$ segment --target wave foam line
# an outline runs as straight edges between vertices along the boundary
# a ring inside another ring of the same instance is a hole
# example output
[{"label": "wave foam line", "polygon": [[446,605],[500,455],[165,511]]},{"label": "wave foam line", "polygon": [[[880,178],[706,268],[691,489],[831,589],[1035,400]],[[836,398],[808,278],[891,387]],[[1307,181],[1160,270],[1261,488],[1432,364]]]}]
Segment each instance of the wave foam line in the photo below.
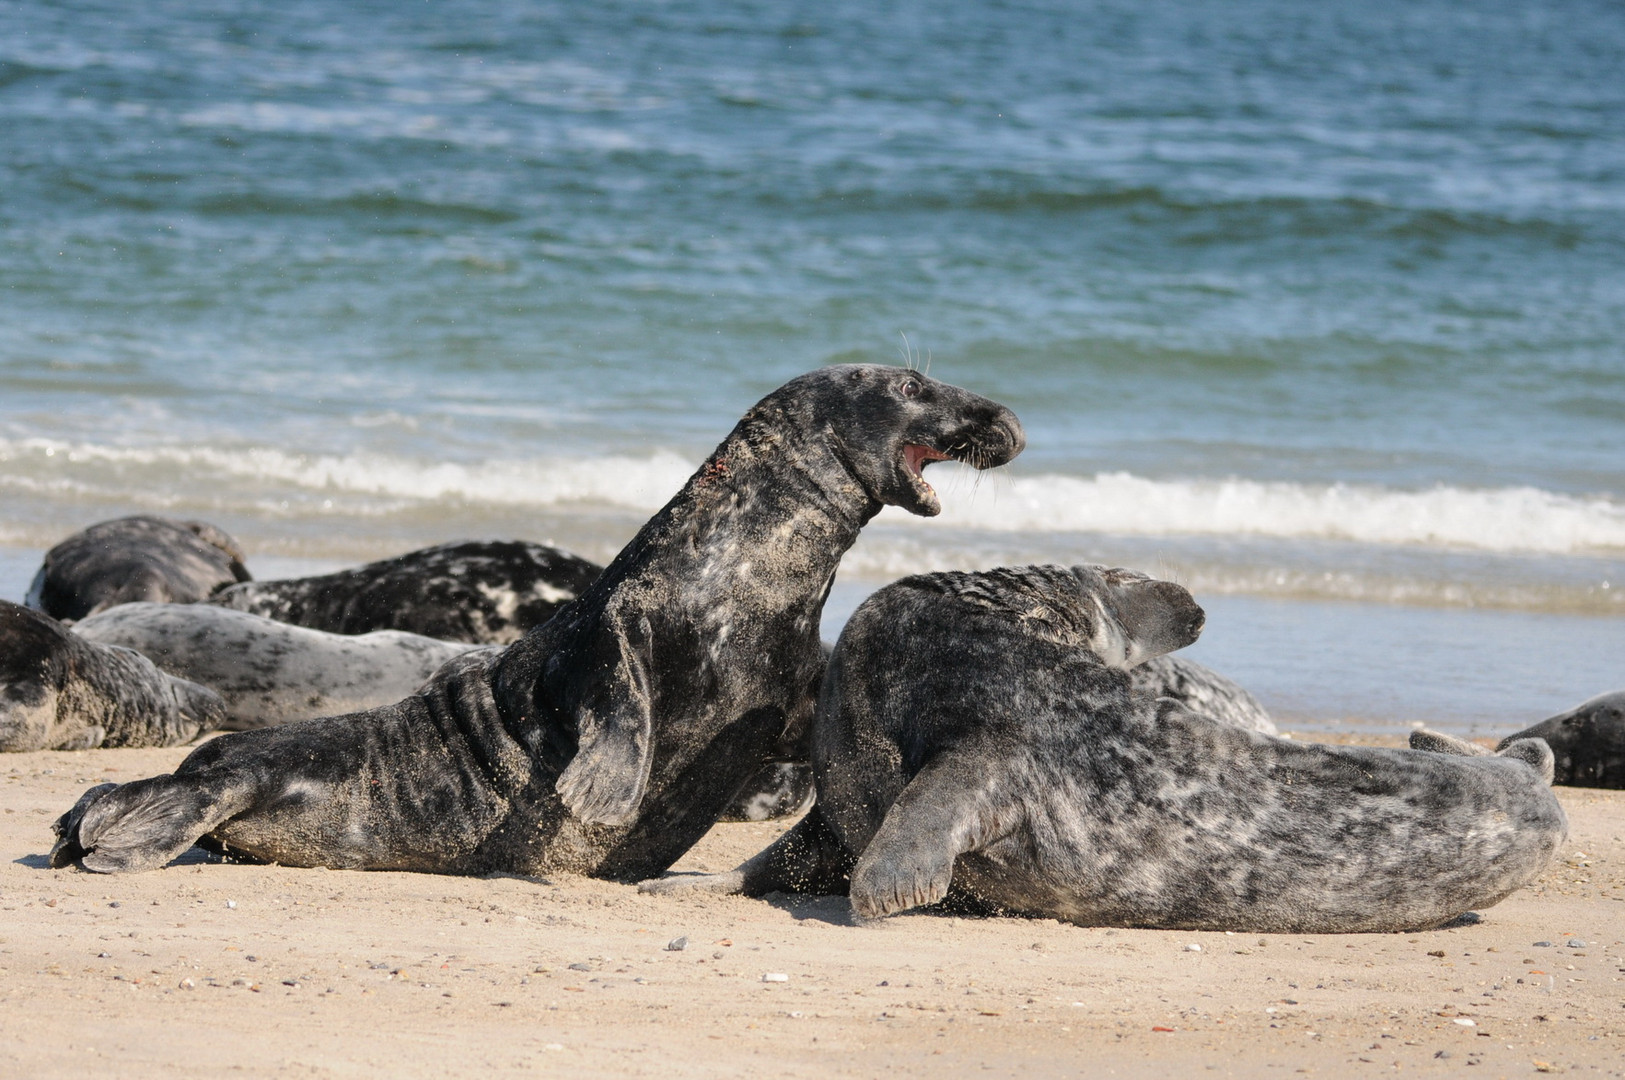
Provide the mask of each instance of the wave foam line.
[{"label": "wave foam line", "polygon": [[[1625,505],[1602,496],[1582,497],[1524,487],[1473,489],[1441,485],[1414,491],[1365,485],[1270,482],[1240,478],[1154,480],[1123,472],[1025,477],[998,474],[974,480],[968,468],[946,466],[932,472],[946,507],[936,525],[996,533],[1084,533],[1317,539],[1388,545],[1446,546],[1497,552],[1553,554],[1607,553],[1625,550]],[[0,441],[0,487],[39,482],[113,482],[129,495],[160,499],[210,483],[231,482],[238,494],[271,496],[278,487],[329,496],[380,496],[420,503],[441,501],[542,508],[586,502],[648,513],[660,508],[682,485],[697,463],[668,450],[632,456],[502,460],[475,463],[431,462],[376,454],[304,455],[271,448],[71,446],[42,439]]]},{"label": "wave foam line", "polygon": [[1349,541],[1374,544],[1448,546],[1493,551],[1567,554],[1625,548],[1625,506],[1604,497],[1576,497],[1529,487],[1470,489],[1442,485],[1411,491],[1363,485],[1268,482],[1234,478],[1219,480],[1153,480],[1120,471],[1083,478],[1058,475],[1012,479],[1006,484],[983,485],[962,505],[950,505],[940,520],[961,527],[1001,532],[1091,532],[1133,535],[1220,535]]}]

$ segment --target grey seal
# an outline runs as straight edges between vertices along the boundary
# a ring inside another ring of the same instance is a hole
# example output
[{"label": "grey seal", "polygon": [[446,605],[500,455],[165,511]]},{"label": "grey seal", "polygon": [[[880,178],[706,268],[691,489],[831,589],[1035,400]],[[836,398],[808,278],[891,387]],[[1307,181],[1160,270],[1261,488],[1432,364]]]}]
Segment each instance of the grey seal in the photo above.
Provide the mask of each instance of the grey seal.
[{"label": "grey seal", "polygon": [[[1275,735],[1278,730],[1268,713],[1252,694],[1226,677],[1185,657],[1167,655],[1153,658],[1131,669],[1133,690],[1150,696],[1174,698],[1212,720],[1249,730]],[[795,759],[770,763],[743,790],[720,820],[727,821],[762,821],[797,815],[812,807],[816,794],[811,764],[811,729],[803,746],[797,748]]]},{"label": "grey seal", "polygon": [[0,601],[0,752],[179,745],[220,726],[226,715],[223,701],[215,692],[189,681],[169,676],[134,651],[82,641],[54,618],[7,601]]},{"label": "grey seal", "polygon": [[953,458],[981,468],[1001,465],[1021,451],[1025,437],[1013,413],[988,399],[903,369],[851,364],[821,369],[788,382],[754,406],[669,503],[650,520],[582,596],[511,647],[457,657],[410,697],[382,709],[219,736],[191,753],[173,774],[89,789],[56,823],[51,863],[108,872],[160,867],[199,839],[249,857],[291,865],[462,873],[573,871],[631,881],[660,872],[694,843],[762,763],[796,744],[811,717],[823,661],[818,634],[820,613],[841,558],[883,504],[930,516],[941,506],[921,470],[928,462]]},{"label": "grey seal", "polygon": [[400,631],[379,631],[358,635],[331,634],[207,604],[128,603],[77,622],[72,633],[88,641],[133,649],[167,673],[211,688],[223,697],[227,713],[221,728],[243,730],[363,710],[393,703],[407,696],[451,659],[483,646],[439,640]]},{"label": "grey seal", "polygon": [[447,543],[325,575],[304,578],[255,581],[228,587],[210,597],[209,603],[335,634],[361,634],[379,630],[400,630],[442,640],[487,644],[511,644],[578,596],[600,574],[602,567],[556,547],[523,541],[480,540]]},{"label": "grey seal", "polygon": [[859,607],[838,641],[824,684],[814,735],[818,798],[812,811],[778,842],[731,874],[645,883],[649,891],[849,891],[856,914],[875,918],[954,896],[971,905],[1095,925],[1270,932],[1380,932],[1434,927],[1503,898],[1542,872],[1566,835],[1567,821],[1549,786],[1550,751],[1537,740],[1520,741],[1499,758],[1299,743],[1211,721],[1171,699],[1133,693],[1129,668],[1196,639],[1204,615],[1184,588],[1125,570],[1052,566],[915,576],[892,584]]},{"label": "grey seal", "polygon": [[96,523],[62,541],[48,551],[25,597],[25,605],[61,620],[76,620],[121,603],[141,601],[192,603],[206,598],[218,590],[250,579],[239,544],[223,530],[206,523],[140,515]]},{"label": "grey seal", "polygon": [[[1625,691],[1617,691],[1592,698],[1570,710],[1547,719],[1500,741],[1496,750],[1502,753],[1523,740],[1536,739],[1544,741],[1552,750],[1554,783],[1561,785],[1625,789]],[[1429,731],[1418,731],[1411,734],[1412,747],[1442,749],[1448,746],[1452,752],[1482,756],[1492,753],[1487,749]]]}]

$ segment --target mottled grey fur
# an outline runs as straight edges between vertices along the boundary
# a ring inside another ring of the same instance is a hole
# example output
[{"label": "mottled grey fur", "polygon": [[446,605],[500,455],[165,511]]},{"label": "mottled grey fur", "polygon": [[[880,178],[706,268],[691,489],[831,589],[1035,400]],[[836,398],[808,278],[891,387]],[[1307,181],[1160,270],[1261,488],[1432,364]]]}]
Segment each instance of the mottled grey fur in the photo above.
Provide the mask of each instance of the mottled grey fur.
[{"label": "mottled grey fur", "polygon": [[1533,761],[1546,751],[1535,741],[1508,757],[1467,757],[1403,750],[1302,744],[1214,722],[1171,700],[1134,694],[1127,667],[1196,639],[1202,614],[1182,588],[1125,571],[1088,567],[1034,567],[975,574],[933,574],[896,582],[860,606],[840,638],[823,689],[815,734],[818,801],[801,824],[732,874],[646,883],[652,891],[762,892],[796,886],[849,892],[858,915],[874,918],[957,895],[966,903],[1094,925],[1271,932],[1374,932],[1435,926],[1504,898],[1543,870],[1567,832],[1563,813]]},{"label": "mottled grey fur", "polygon": [[1278,730],[1266,710],[1249,692],[1231,680],[1204,666],[1181,656],[1164,655],[1152,658],[1132,668],[1130,674],[1133,691],[1155,697],[1167,697],[1177,700],[1193,711],[1218,722],[1243,729],[1274,735]]},{"label": "mottled grey fur", "polygon": [[250,579],[239,544],[224,531],[206,523],[149,516],[134,516],[97,523],[66,539],[48,551],[25,597],[26,605],[61,620],[76,620],[121,603],[140,601],[189,603],[201,600],[224,587]]},{"label": "mottled grey fur", "polygon": [[79,639],[55,619],[12,603],[0,600],[0,752],[22,752],[49,749],[170,746],[185,743],[224,722],[225,706],[218,695],[202,686],[163,673],[148,660],[129,649],[102,645]]},{"label": "mottled grey fur", "polygon": [[255,858],[288,864],[462,873],[574,871],[633,881],[664,869],[693,844],[761,765],[796,745],[813,711],[823,660],[818,635],[820,613],[841,557],[884,503],[929,516],[940,506],[918,470],[926,461],[954,457],[981,468],[1004,463],[1021,450],[1024,438],[1013,413],[984,398],[895,367],[847,366],[822,369],[791,381],[753,407],[700,469],[579,598],[513,646],[454,659],[414,695],[384,709],[219,736],[193,752],[173,774],[90,791],[57,822],[53,861],[105,872],[161,866],[199,838]]},{"label": "mottled grey fur", "polygon": [[603,568],[553,546],[520,541],[461,541],[443,544],[329,574],[304,578],[249,582],[224,589],[209,599],[210,603],[329,633],[360,634],[378,630],[401,630],[441,640],[486,644],[510,644],[552,617],[563,606],[578,597]]},{"label": "mottled grey fur", "polygon": [[76,623],[72,632],[88,641],[134,649],[168,673],[211,688],[223,697],[227,709],[223,729],[244,730],[379,707],[404,699],[450,659],[483,646],[443,641],[401,631],[377,631],[355,636],[326,633],[208,604],[123,604]]}]

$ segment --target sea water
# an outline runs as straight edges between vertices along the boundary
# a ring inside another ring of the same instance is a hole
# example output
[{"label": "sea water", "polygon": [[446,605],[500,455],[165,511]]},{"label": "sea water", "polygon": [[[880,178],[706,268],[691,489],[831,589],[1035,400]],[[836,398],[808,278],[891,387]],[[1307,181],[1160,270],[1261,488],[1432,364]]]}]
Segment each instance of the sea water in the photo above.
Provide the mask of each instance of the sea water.
[{"label": "sea water", "polygon": [[603,561],[668,497],[749,405],[788,377],[828,362],[906,362],[1010,404],[1027,424],[1029,451],[998,474],[932,466],[946,510],[930,522],[885,511],[845,561],[825,629],[885,580],[921,570],[1053,560],[1134,565],[1188,584],[1210,613],[1193,655],[1239,678],[1291,723],[1505,731],[1625,682],[1625,10],[1609,2],[1377,0],[1351,7],[1280,0],[984,3],[504,2],[500,0],[61,3],[16,0],[0,8],[0,597],[20,598],[44,548],[86,523],[137,511],[208,519],[240,537],[258,577],[311,572],[463,536],[549,539]]}]

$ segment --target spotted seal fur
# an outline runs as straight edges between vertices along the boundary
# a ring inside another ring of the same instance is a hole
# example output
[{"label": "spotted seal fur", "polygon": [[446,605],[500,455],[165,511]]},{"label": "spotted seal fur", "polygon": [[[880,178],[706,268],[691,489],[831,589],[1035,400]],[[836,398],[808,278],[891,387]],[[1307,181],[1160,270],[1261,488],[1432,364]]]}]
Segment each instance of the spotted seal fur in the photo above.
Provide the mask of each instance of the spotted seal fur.
[{"label": "spotted seal fur", "polygon": [[582,596],[508,649],[457,657],[412,696],[383,709],[220,736],[195,750],[173,774],[90,789],[56,824],[51,863],[109,872],[160,867],[201,837],[237,853],[290,865],[466,873],[571,871],[630,881],[661,871],[695,843],[760,763],[796,743],[812,714],[820,671],[819,617],[841,557],[884,504],[931,516],[941,505],[920,471],[929,462],[954,458],[982,468],[1003,464],[1020,452],[1025,440],[1015,415],[995,402],[904,369],[851,364],[822,369],[792,380],[753,407],[674,498],[652,518]]},{"label": "spotted seal fur", "polygon": [[1544,870],[1567,832],[1566,818],[1548,786],[1550,751],[1536,739],[1515,743],[1500,758],[1298,743],[1214,722],[1177,702],[1133,693],[1128,668],[1195,640],[1204,616],[1184,588],[1127,571],[1093,567],[1029,567],[974,574],[931,574],[895,582],[859,607],[838,641],[825,681],[814,736],[818,800],[805,819],[767,850],[731,874],[645,883],[646,890],[765,893],[776,888],[848,893],[859,917],[879,917],[956,896],[969,904],[1093,925],[1270,932],[1378,932],[1434,927],[1502,899]]},{"label": "spotted seal fur", "polygon": [[96,523],[62,541],[48,551],[25,597],[25,605],[60,620],[77,620],[121,603],[141,601],[190,603],[204,599],[222,588],[251,579],[239,544],[223,530],[203,522],[139,515]]},{"label": "spotted seal fur", "polygon": [[132,603],[120,605],[76,623],[72,632],[85,640],[134,649],[169,674],[209,687],[221,695],[226,704],[225,730],[243,730],[379,707],[403,699],[454,657],[485,646],[443,641],[400,631],[376,631],[359,635],[331,634],[209,604]]},{"label": "spotted seal fur", "polygon": [[225,717],[224,703],[213,691],[189,681],[169,676],[134,651],[82,640],[49,616],[7,601],[0,601],[0,752],[179,745],[220,726]]},{"label": "spotted seal fur", "polygon": [[554,546],[521,541],[482,540],[446,543],[329,574],[303,578],[246,582],[223,589],[209,599],[210,603],[329,633],[361,634],[379,630],[404,631],[442,640],[486,644],[510,644],[578,597],[603,568]]}]

